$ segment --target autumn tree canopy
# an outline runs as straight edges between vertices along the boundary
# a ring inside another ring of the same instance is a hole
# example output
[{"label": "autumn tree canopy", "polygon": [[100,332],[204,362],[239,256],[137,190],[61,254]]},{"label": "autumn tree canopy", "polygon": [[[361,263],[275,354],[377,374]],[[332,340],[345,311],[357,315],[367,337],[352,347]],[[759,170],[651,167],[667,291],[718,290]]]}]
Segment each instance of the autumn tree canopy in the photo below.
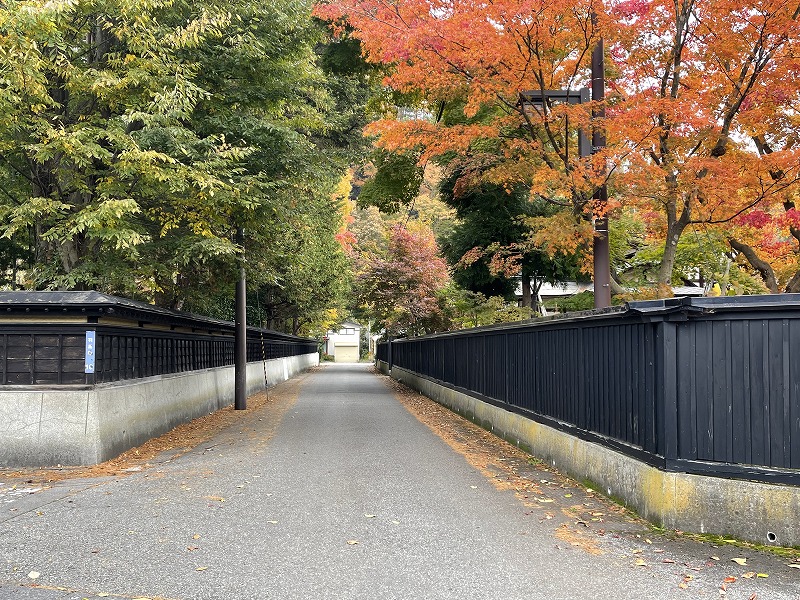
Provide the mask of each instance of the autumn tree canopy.
[{"label": "autumn tree canopy", "polygon": [[439,255],[438,247],[431,230],[423,226],[408,228],[401,224],[395,224],[389,231],[386,253],[373,253],[364,255],[362,267],[356,278],[356,286],[360,304],[391,334],[419,335],[446,329],[446,320],[440,301],[440,293],[449,282],[447,264]]},{"label": "autumn tree canopy", "polygon": [[800,89],[798,57],[795,50],[800,32],[800,4],[779,1],[753,2],[627,2],[613,4],[609,15],[617,26],[607,29],[613,36],[611,55],[616,72],[613,114],[608,126],[614,131],[618,147],[630,149],[620,174],[622,193],[644,208],[653,208],[663,214],[659,225],[666,245],[657,281],[669,284],[679,239],[691,224],[727,230],[732,249],[743,254],[755,268],[757,258],[746,249],[741,218],[755,210],[766,211],[780,218],[773,208],[792,203],[800,174],[800,149],[796,143],[797,116],[794,109]]},{"label": "autumn tree canopy", "polygon": [[[585,224],[599,213],[591,194],[607,179],[612,193],[609,208],[625,205],[655,216],[647,220],[647,234],[662,241],[660,264],[652,282],[667,288],[672,281],[678,243],[687,230],[725,229],[731,256],[742,258],[768,278],[770,245],[764,240],[780,238],[791,247],[771,254],[783,256],[782,272],[797,271],[798,231],[793,216],[800,161],[795,135],[797,117],[792,107],[798,99],[798,5],[777,0],[736,2],[703,0],[622,0],[606,2],[583,0],[498,0],[494,2],[418,0],[340,0],[319,3],[316,12],[339,28],[346,23],[361,40],[367,59],[392,68],[384,83],[408,98],[418,98],[430,118],[406,120],[387,118],[373,123],[367,131],[382,148],[395,152],[415,152],[421,162],[453,158],[493,166],[482,171],[482,181],[508,185],[526,184],[534,195],[562,208],[549,227],[537,227],[530,243],[555,253],[589,246]],[[595,102],[581,105],[520,103],[521,91],[579,89],[589,84],[591,52],[601,35],[605,39],[607,79],[606,118],[590,121]],[[609,147],[588,159],[577,155],[577,131],[603,127]],[[441,118],[456,106],[464,113],[460,122]],[[754,210],[767,217],[758,221],[763,237],[748,217]]]}]

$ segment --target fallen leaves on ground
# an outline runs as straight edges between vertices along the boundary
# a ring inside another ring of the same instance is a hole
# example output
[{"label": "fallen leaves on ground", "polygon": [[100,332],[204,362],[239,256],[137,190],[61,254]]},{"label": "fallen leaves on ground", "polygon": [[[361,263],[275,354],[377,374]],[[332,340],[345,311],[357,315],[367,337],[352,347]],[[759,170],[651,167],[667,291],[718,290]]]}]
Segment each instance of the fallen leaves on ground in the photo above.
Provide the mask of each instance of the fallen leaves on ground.
[{"label": "fallen leaves on ground", "polygon": [[[514,491],[525,507],[538,507],[539,511],[560,504],[559,499],[564,498],[573,502],[579,494],[586,494],[586,501],[583,505],[561,506],[561,510],[572,523],[581,526],[579,530],[564,524],[555,530],[555,536],[594,555],[603,553],[596,538],[605,534],[605,529],[593,530],[592,525],[605,521],[608,515],[630,522],[639,522],[623,508],[597,497],[592,489],[567,478],[518,448],[441,405],[396,381],[386,378],[385,381],[401,404],[415,417],[477,469],[500,491]],[[540,522],[554,518],[552,512],[544,512]]]},{"label": "fallen leaves on ground", "polygon": [[595,555],[603,554],[594,537],[592,537],[581,531],[571,528],[565,523],[555,530],[555,537],[563,541],[568,542],[571,546],[580,548],[590,554]]},{"label": "fallen leaves on ground", "polygon": [[[0,471],[0,479],[23,479],[29,482],[53,482],[67,479],[112,476],[128,476],[150,466],[153,459],[166,452],[176,452],[171,458],[176,458],[209,440],[216,434],[223,430],[234,426],[241,427],[252,422],[255,412],[263,409],[275,411],[276,415],[270,415],[267,421],[277,423],[284,412],[293,405],[298,396],[301,384],[305,378],[304,374],[269,389],[269,394],[262,392],[248,397],[248,411],[237,411],[231,406],[182,424],[158,437],[150,440],[139,447],[130,449],[113,459],[97,465],[81,467],[67,467],[48,469],[25,469]],[[311,369],[307,373],[315,371]]]}]

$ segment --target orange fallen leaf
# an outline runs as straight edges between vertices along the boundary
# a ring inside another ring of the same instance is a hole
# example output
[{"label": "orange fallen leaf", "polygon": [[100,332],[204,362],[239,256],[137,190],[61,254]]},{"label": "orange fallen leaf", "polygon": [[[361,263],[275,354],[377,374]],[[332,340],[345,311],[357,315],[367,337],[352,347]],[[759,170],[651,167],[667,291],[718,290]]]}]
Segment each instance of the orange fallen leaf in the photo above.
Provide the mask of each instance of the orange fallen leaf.
[{"label": "orange fallen leaf", "polygon": [[693,576],[691,575],[685,575],[683,579],[679,584],[679,588],[682,589],[687,589],[688,587],[688,583],[693,580]]},{"label": "orange fallen leaf", "polygon": [[738,578],[731,576],[727,576],[729,577],[725,577],[724,582],[727,583],[732,583],[736,581],[737,579]]}]

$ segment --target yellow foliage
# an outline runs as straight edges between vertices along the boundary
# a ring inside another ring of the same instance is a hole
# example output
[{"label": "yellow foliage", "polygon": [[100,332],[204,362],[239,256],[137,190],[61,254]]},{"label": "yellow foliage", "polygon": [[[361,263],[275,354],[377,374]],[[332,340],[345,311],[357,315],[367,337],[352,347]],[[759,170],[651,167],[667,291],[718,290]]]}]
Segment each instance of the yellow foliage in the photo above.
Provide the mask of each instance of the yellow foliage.
[{"label": "yellow foliage", "polygon": [[667,285],[659,284],[648,287],[638,288],[616,296],[616,298],[622,301],[651,300],[673,297],[674,295],[671,287]]},{"label": "yellow foliage", "polygon": [[581,252],[585,257],[581,264],[581,270],[589,274],[592,270],[592,265],[590,253],[594,232],[591,223],[577,218],[567,212],[560,212],[552,216],[546,217],[533,217],[525,220],[531,228],[529,240],[532,246],[544,252],[548,257],[552,258],[558,255],[571,255]]}]

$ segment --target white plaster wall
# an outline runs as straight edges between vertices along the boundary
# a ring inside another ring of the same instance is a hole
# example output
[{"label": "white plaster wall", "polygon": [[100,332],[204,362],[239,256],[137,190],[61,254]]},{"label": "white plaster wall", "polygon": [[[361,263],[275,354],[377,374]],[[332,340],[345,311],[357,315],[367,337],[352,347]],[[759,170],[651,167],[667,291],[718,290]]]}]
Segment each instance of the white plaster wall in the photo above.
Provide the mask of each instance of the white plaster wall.
[{"label": "white plaster wall", "polygon": [[335,346],[360,346],[361,327],[355,327],[350,324],[346,324],[347,328],[354,328],[354,333],[350,334],[343,334],[338,331],[329,331],[327,334],[328,339],[326,343],[326,353],[333,356]]},{"label": "white plaster wall", "polygon": [[[67,390],[57,388],[36,390],[18,388],[0,390],[0,467],[29,467],[95,464],[111,458],[173,428],[177,425],[233,404],[234,395],[234,366],[147,378]],[[305,355],[267,361],[267,381],[271,387],[319,363],[317,352]],[[247,386],[249,395],[265,389],[264,362],[255,362],[247,365]]]}]

